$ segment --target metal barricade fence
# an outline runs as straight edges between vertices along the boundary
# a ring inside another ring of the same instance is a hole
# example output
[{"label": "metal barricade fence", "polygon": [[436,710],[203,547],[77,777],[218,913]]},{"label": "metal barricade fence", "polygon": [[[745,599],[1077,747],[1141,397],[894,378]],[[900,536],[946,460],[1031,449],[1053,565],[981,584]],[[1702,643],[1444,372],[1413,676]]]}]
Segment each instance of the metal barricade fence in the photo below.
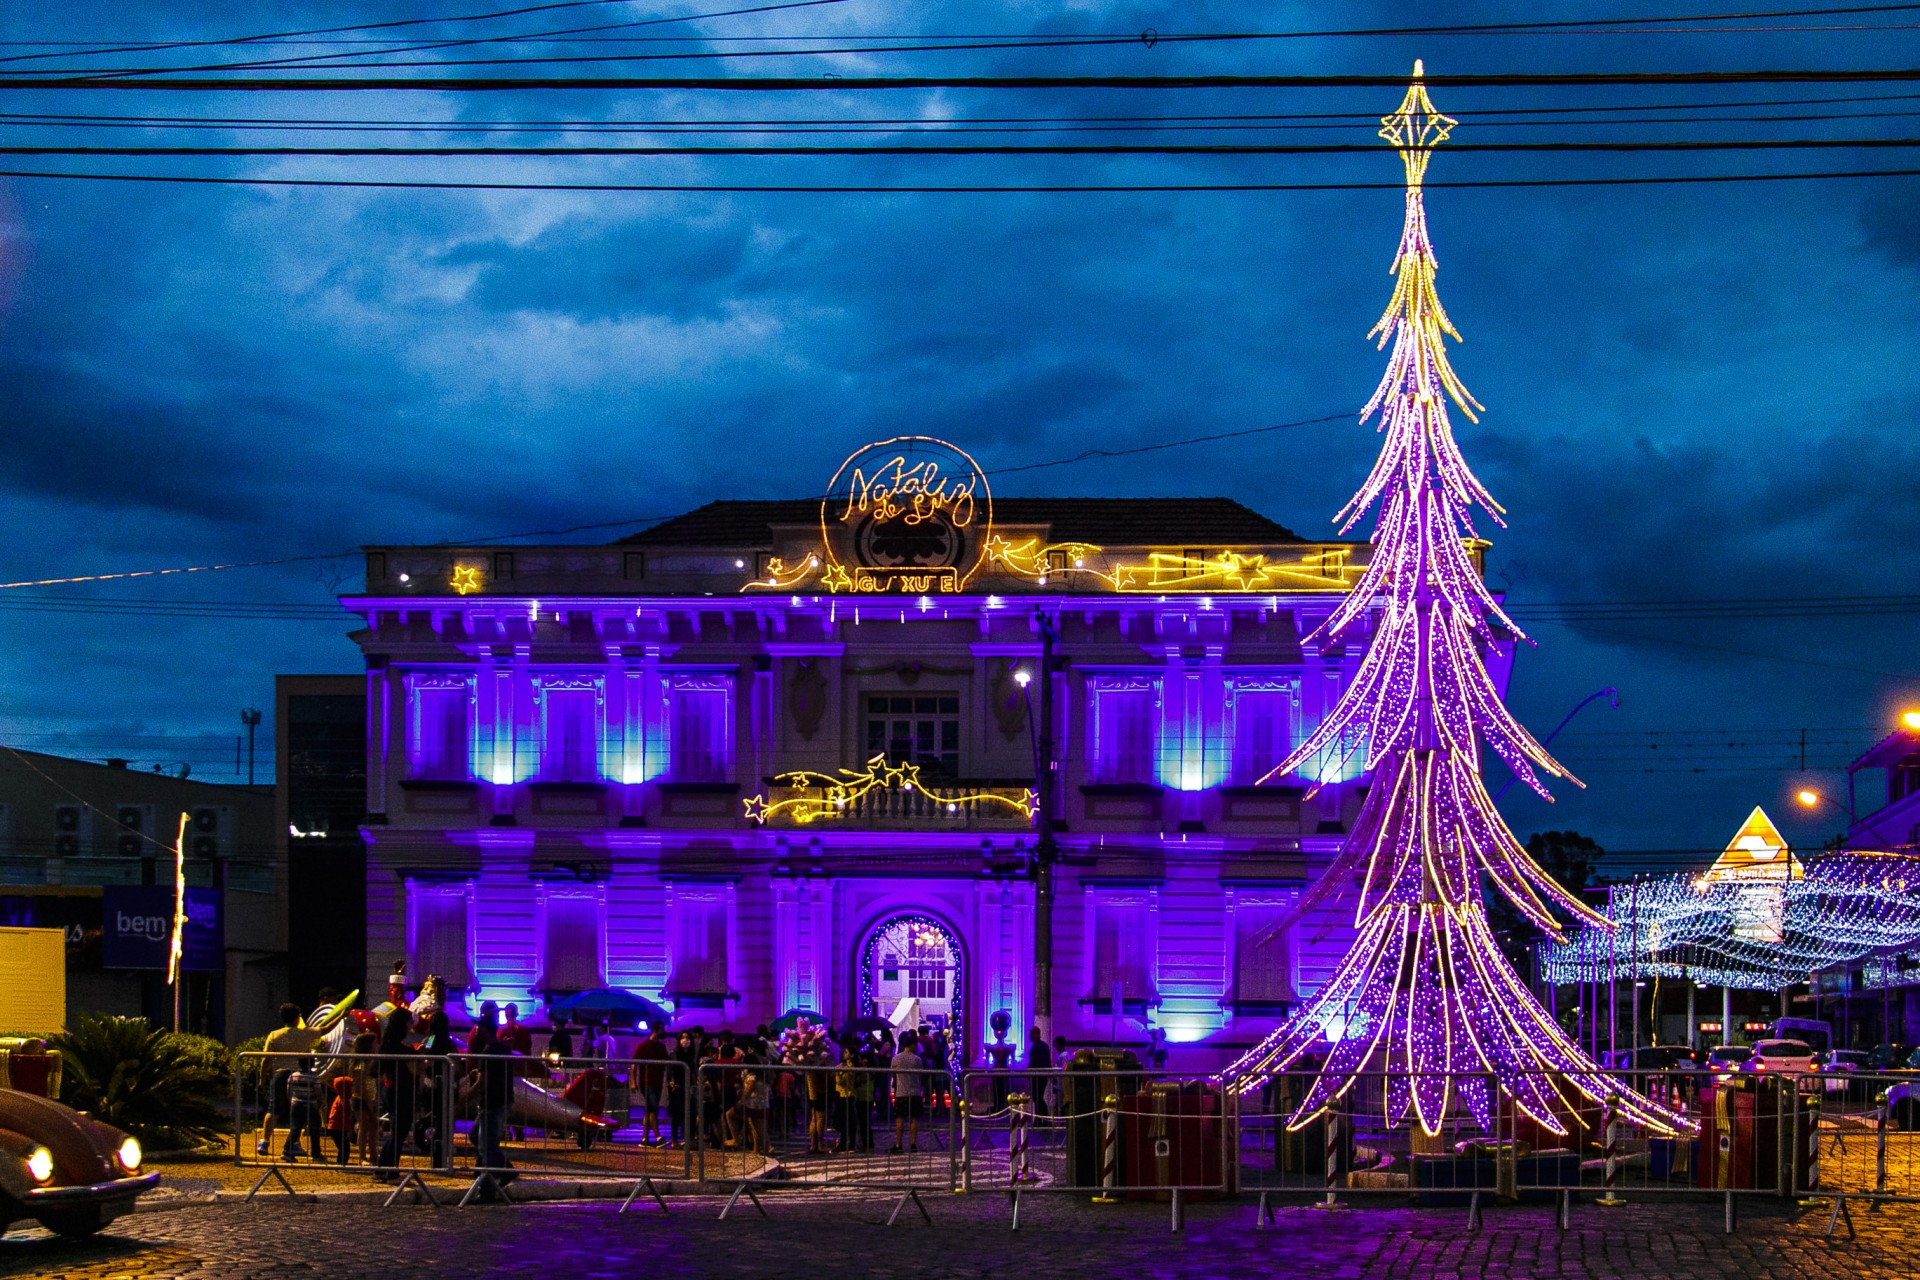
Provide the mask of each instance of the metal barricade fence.
[{"label": "metal barricade fence", "polygon": [[[1259,1221],[1268,1221],[1276,1196],[1314,1197],[1327,1206],[1367,1196],[1395,1197],[1428,1206],[1463,1206],[1476,1226],[1482,1203],[1503,1200],[1556,1205],[1563,1227],[1570,1208],[1583,1194],[1602,1206],[1627,1202],[1624,1197],[1683,1193],[1723,1196],[1731,1231],[1736,1195],[1788,1196],[1803,1180],[1805,1087],[1796,1077],[1738,1072],[1665,1071],[1609,1074],[1619,1089],[1596,1101],[1579,1092],[1562,1076],[1542,1075],[1522,1091],[1550,1100],[1551,1125],[1503,1096],[1489,1073],[1462,1073],[1443,1082],[1430,1075],[1418,1104],[1414,1082],[1382,1072],[1364,1073],[1326,1111],[1296,1120],[1318,1077],[1310,1069],[1242,1083],[1236,1113],[1239,1185],[1259,1195]],[[1696,1130],[1670,1133],[1634,1117],[1625,1101],[1628,1089],[1687,1117]],[[1490,1099],[1488,1133],[1466,1102],[1475,1092]]]},{"label": "metal barricade fence", "polygon": [[1873,1211],[1886,1203],[1920,1201],[1920,1074],[1824,1071],[1805,1077],[1793,1130],[1798,1152],[1794,1189],[1805,1205],[1831,1201],[1828,1235],[1844,1223],[1852,1235],[1851,1200],[1865,1201]]},{"label": "metal barricade fence", "polygon": [[669,1058],[600,1059],[450,1054],[456,1085],[456,1123],[462,1131],[461,1163],[474,1174],[468,1195],[508,1195],[506,1187],[521,1174],[589,1181],[604,1180],[634,1183],[627,1205],[644,1189],[664,1209],[658,1182],[696,1177],[699,1161],[690,1073],[685,1063]]},{"label": "metal barricade fence", "polygon": [[[315,1055],[250,1053],[241,1055],[235,1080],[235,1162],[264,1169],[249,1198],[272,1178],[292,1192],[286,1173],[305,1164],[371,1175],[434,1198],[422,1175],[470,1178],[466,1199],[507,1197],[506,1186],[521,1173],[584,1180],[631,1181],[665,1207],[656,1181],[693,1178],[699,1156],[689,1069],[677,1061],[536,1058],[517,1055]],[[241,1085],[250,1075],[264,1082],[261,1110],[243,1107]]]},{"label": "metal barricade fence", "polygon": [[695,1124],[703,1181],[733,1182],[733,1192],[719,1215],[724,1220],[743,1196],[764,1216],[756,1189],[771,1185],[882,1191],[897,1195],[889,1225],[910,1202],[930,1222],[920,1193],[953,1190],[959,1166],[959,1104],[953,1079],[940,1064],[907,1070],[872,1064],[766,1063],[744,1059],[733,1063],[703,1061],[697,1075]]},{"label": "metal barricade fence", "polygon": [[1181,1229],[1187,1197],[1231,1195],[1236,1189],[1234,1097],[1215,1081],[1176,1071],[1068,1067],[1050,1070],[991,1069],[967,1072],[962,1085],[964,1103],[959,1190],[1002,1190],[1011,1194],[1017,1228],[1019,1197],[1032,1192],[1078,1192],[1099,1203],[1128,1199],[1160,1199],[1170,1203],[1174,1230]]},{"label": "metal barricade fence", "polygon": [[[415,1054],[246,1053],[237,1056],[234,1089],[234,1160],[237,1165],[263,1169],[248,1199],[272,1179],[293,1191],[284,1171],[306,1165],[372,1174],[405,1185],[421,1186],[420,1174],[451,1172],[454,1162],[455,1084],[451,1061],[444,1057]],[[258,1082],[257,1107],[244,1105],[242,1087],[249,1078]]]}]

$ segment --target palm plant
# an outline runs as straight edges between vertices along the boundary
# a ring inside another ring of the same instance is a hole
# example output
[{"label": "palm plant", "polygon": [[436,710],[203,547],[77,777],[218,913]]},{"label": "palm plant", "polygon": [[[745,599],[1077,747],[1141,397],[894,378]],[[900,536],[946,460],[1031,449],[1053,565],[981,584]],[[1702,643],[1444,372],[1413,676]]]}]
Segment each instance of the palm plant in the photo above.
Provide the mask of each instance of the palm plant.
[{"label": "palm plant", "polygon": [[61,1102],[130,1133],[151,1149],[197,1146],[224,1130],[231,1122],[223,1103],[231,1096],[233,1060],[225,1046],[206,1037],[172,1033],[151,1025],[146,1019],[87,1014],[48,1043],[64,1055]]}]

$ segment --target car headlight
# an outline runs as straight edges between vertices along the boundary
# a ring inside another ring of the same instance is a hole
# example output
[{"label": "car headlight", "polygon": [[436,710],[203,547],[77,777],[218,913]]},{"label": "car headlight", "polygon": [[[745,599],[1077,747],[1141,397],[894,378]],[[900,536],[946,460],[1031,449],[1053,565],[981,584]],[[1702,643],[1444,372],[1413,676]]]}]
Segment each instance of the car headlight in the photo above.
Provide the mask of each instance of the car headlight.
[{"label": "car headlight", "polygon": [[125,1139],[116,1152],[116,1158],[123,1169],[129,1173],[137,1171],[141,1164],[143,1156],[141,1147],[136,1138],[130,1136]]},{"label": "car headlight", "polygon": [[52,1153],[45,1147],[41,1146],[34,1149],[26,1158],[26,1167],[29,1175],[35,1183],[45,1183],[51,1180],[54,1170]]}]

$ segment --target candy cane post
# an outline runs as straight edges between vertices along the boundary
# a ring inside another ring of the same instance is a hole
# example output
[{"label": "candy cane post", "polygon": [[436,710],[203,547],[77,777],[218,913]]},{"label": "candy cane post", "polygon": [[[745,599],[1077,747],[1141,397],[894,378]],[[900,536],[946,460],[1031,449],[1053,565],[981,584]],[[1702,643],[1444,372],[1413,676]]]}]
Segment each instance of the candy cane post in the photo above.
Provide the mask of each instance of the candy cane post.
[{"label": "candy cane post", "polygon": [[[1875,1115],[1876,1141],[1876,1194],[1885,1194],[1887,1181],[1887,1133],[1891,1104],[1887,1091],[1879,1093],[1879,1105]],[[1877,1200],[1873,1207],[1878,1208]]]},{"label": "candy cane post", "polygon": [[1026,1104],[1031,1100],[1027,1094],[1013,1093],[1008,1096],[1008,1107],[1010,1120],[1009,1135],[1009,1180],[1016,1182],[1032,1178],[1032,1173],[1028,1154],[1030,1110]]},{"label": "candy cane post", "polygon": [[1117,1095],[1109,1094],[1104,1100],[1101,1155],[1101,1193],[1094,1198],[1093,1203],[1109,1204],[1118,1203],[1118,1158],[1119,1116]]},{"label": "candy cane post", "polygon": [[1807,1118],[1807,1180],[1806,1189],[1809,1197],[1817,1196],[1820,1191],[1820,1152],[1819,1148],[1820,1126],[1823,1101],[1820,1092],[1808,1092],[1804,1096]]},{"label": "candy cane post", "polygon": [[1616,1207],[1627,1203],[1615,1194],[1618,1174],[1618,1157],[1619,1125],[1618,1110],[1620,1098],[1618,1094],[1610,1094],[1603,1106],[1601,1118],[1603,1127],[1604,1149],[1604,1194],[1595,1201],[1601,1206]]},{"label": "candy cane post", "polygon": [[972,1141],[970,1125],[971,1107],[968,1099],[963,1095],[955,1103],[959,1113],[960,1181],[956,1191],[963,1193],[972,1191]]},{"label": "candy cane post", "polygon": [[1329,1210],[1338,1208],[1336,1193],[1338,1173],[1341,1117],[1334,1110],[1329,1109],[1321,1114],[1324,1137],[1324,1200],[1317,1208]]}]

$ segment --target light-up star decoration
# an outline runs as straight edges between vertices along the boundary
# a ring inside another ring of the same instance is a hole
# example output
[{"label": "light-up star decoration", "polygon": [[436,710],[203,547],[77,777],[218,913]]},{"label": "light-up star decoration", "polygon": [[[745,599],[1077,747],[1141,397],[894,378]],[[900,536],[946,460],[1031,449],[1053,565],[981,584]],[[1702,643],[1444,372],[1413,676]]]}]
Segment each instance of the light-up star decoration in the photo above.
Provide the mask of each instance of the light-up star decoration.
[{"label": "light-up star decoration", "polygon": [[798,793],[779,798],[757,795],[743,799],[746,819],[763,824],[781,818],[799,825],[858,816],[861,803],[876,792],[919,793],[940,813],[954,815],[984,806],[1024,819],[1031,819],[1038,801],[1030,790],[1013,795],[992,791],[971,792],[931,787],[922,782],[918,765],[889,763],[884,754],[876,754],[861,771],[843,768],[834,775],[800,769],[774,776],[775,786]]},{"label": "light-up star decoration", "polygon": [[1400,151],[1407,173],[1404,231],[1393,265],[1397,283],[1387,309],[1369,336],[1392,346],[1388,368],[1360,418],[1378,416],[1384,445],[1369,477],[1339,517],[1343,534],[1374,509],[1373,553],[1363,575],[1315,635],[1318,644],[1338,638],[1371,610],[1379,611],[1376,633],[1355,677],[1326,718],[1270,776],[1289,775],[1325,753],[1364,738],[1373,778],[1341,858],[1291,912],[1290,920],[1358,881],[1357,939],[1331,978],[1282,1028],[1226,1072],[1233,1085],[1248,1090],[1304,1057],[1318,1060],[1316,1079],[1288,1122],[1299,1129],[1352,1090],[1363,1072],[1384,1072],[1384,1119],[1393,1127],[1410,1115],[1431,1135],[1462,1108],[1493,1134],[1496,1103],[1508,1104],[1555,1134],[1567,1134],[1577,1108],[1618,1094],[1623,1115],[1663,1134],[1691,1129],[1686,1119],[1611,1080],[1563,1034],[1502,956],[1489,927],[1480,884],[1483,877],[1550,937],[1562,937],[1555,909],[1594,926],[1606,922],[1533,862],[1494,809],[1479,772],[1482,741],[1544,797],[1539,773],[1574,780],[1507,711],[1483,663],[1482,652],[1520,634],[1475,571],[1472,506],[1497,520],[1501,510],[1466,465],[1450,429],[1447,401],[1471,416],[1478,406],[1450,368],[1442,337],[1457,335],[1439,302],[1421,187],[1431,149],[1455,123],[1437,113],[1417,77],[1380,134]]},{"label": "light-up star decoration", "polygon": [[481,571],[478,567],[467,565],[458,565],[453,568],[449,584],[453,591],[462,596],[480,591],[483,587]]}]

